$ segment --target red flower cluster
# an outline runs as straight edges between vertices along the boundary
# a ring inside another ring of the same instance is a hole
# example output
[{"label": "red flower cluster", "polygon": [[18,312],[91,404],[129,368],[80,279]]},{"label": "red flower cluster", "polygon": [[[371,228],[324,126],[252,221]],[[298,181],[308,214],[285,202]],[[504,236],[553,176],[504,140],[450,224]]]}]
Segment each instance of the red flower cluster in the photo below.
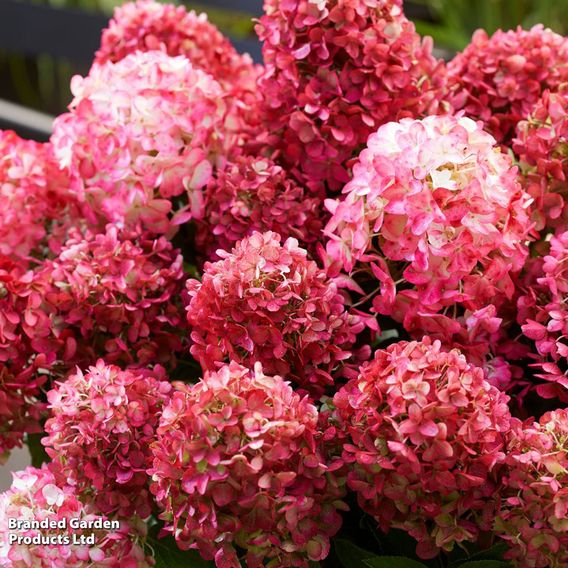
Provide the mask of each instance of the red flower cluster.
[{"label": "red flower cluster", "polygon": [[510,432],[507,450],[507,473],[502,480],[502,502],[494,523],[494,529],[497,535],[507,541],[511,547],[505,557],[512,560],[520,568],[535,568],[560,567],[568,565],[568,410],[560,410],[544,414],[538,423],[516,423]]},{"label": "red flower cluster", "polygon": [[202,281],[188,280],[187,285],[190,299],[187,308],[187,318],[191,331],[191,352],[205,370],[214,370],[224,362],[233,361],[252,366],[256,361],[262,363],[266,373],[281,375],[318,395],[328,386],[333,385],[335,374],[353,354],[352,347],[358,334],[365,326],[363,317],[346,310],[346,301],[336,285],[298,245],[295,239],[289,238],[283,244],[276,233],[257,233],[239,242],[231,252],[218,251],[223,260],[205,265]]},{"label": "red flower cluster", "polygon": [[206,559],[214,559],[220,568],[235,568],[239,565],[235,545],[246,551],[246,565],[250,568],[262,568],[266,559],[274,566],[308,567],[308,560],[316,561],[327,557],[330,539],[340,527],[341,519],[337,512],[344,492],[327,463],[318,431],[318,413],[307,397],[301,398],[282,378],[265,375],[259,362],[252,371],[232,362],[205,376],[201,382],[193,386],[180,385],[163,412],[156,441],[152,447],[154,457],[152,489],[181,548],[197,547]]},{"label": "red flower cluster", "polygon": [[469,117],[483,121],[485,127],[500,143],[509,144],[514,136],[517,123],[529,115],[546,89],[555,90],[563,83],[568,81],[568,38],[562,37],[539,24],[527,31],[520,28],[514,31],[498,31],[490,38],[484,30],[476,31],[469,46],[448,64],[448,101],[455,110],[463,109]]},{"label": "red flower cluster", "polygon": [[313,191],[321,194],[324,182],[330,190],[337,190],[349,180],[349,161],[372,133],[383,123],[406,116],[416,116],[435,109],[445,80],[444,65],[433,57],[431,39],[421,40],[413,25],[403,14],[400,0],[333,0],[329,2],[308,0],[266,0],[265,5],[266,15],[261,18],[256,31],[264,42],[263,53],[266,70],[260,81],[268,132],[276,134],[274,145],[281,153],[281,161],[293,172],[297,172]]},{"label": "red flower cluster", "polygon": [[568,310],[566,306],[568,295],[568,231],[551,238],[549,254],[537,262],[528,275],[526,293],[518,299],[518,321],[525,336],[533,340],[538,356],[540,372],[537,376],[547,382],[536,387],[539,394],[546,398],[558,397],[564,402],[568,402],[568,346],[565,341],[568,334]]},{"label": "red flower cluster", "polygon": [[535,199],[534,209],[537,217],[537,228],[541,229],[545,226],[558,225],[565,222],[568,216],[565,211],[565,196],[568,192],[568,84],[556,92],[546,91],[529,116],[517,124],[517,136],[513,142],[513,149],[518,156],[525,176],[528,190]]},{"label": "red flower cluster", "polygon": [[509,398],[486,382],[482,370],[473,366],[457,351],[442,352],[440,342],[425,337],[422,342],[401,342],[376,352],[374,360],[364,365],[359,376],[344,387],[334,397],[336,428],[345,433],[343,458],[347,464],[353,464],[348,477],[348,486],[358,493],[359,506],[375,517],[384,531],[394,528],[403,528],[418,541],[417,553],[424,558],[434,557],[440,549],[451,550],[455,543],[476,540],[480,528],[486,529],[491,516],[497,485],[496,466],[504,461],[505,434],[509,429],[511,418],[507,403]]},{"label": "red flower cluster", "polygon": [[321,234],[322,224],[320,200],[311,196],[299,185],[289,178],[284,170],[269,159],[248,156],[238,158],[219,171],[206,188],[204,197],[205,207],[204,221],[197,225],[196,248],[206,259],[215,260],[219,258],[215,253],[217,249],[231,250],[238,241],[254,232],[274,231],[284,237],[294,237],[304,246],[313,244]]},{"label": "red flower cluster", "polygon": [[43,144],[19,138],[13,131],[0,132],[0,255],[5,255],[15,260],[21,260],[25,265],[34,261],[33,257],[42,257],[57,252],[65,239],[67,231],[74,223],[81,223],[80,211],[69,187],[70,183],[66,172],[59,169],[50,144]]},{"label": "red flower cluster", "polygon": [[152,500],[147,488],[148,482],[146,471],[151,464],[150,444],[154,439],[162,407],[168,401],[171,386],[160,366],[152,372],[142,369],[124,370],[100,360],[84,374],[79,370],[47,394],[52,417],[45,424],[46,437],[42,441],[54,463],[57,476],[67,485],[73,486],[82,499],[93,501],[99,510],[106,514],[117,514],[124,518],[136,515],[146,519],[152,511]]}]

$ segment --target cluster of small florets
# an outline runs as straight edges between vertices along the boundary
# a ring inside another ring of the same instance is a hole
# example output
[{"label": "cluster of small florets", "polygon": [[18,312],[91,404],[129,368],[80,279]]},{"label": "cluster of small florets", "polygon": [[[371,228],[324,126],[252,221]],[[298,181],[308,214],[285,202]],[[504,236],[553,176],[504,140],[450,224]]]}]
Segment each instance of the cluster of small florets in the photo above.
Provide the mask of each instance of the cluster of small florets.
[{"label": "cluster of small florets", "polygon": [[267,232],[255,234],[239,242],[231,252],[218,251],[223,260],[205,264],[202,280],[188,280],[189,302],[187,308],[187,318],[191,332],[191,352],[205,370],[215,370],[222,362],[235,361],[248,366],[259,360],[267,373],[281,375],[318,395],[334,382],[333,376],[352,355],[352,347],[358,334],[365,327],[364,318],[346,309],[346,300],[336,285],[314,261],[308,259],[306,251],[299,247],[296,239],[288,238],[283,244],[278,234]]},{"label": "cluster of small florets", "polygon": [[538,356],[540,372],[537,376],[545,380],[545,384],[537,386],[537,390],[542,397],[549,398],[557,397],[568,403],[568,346],[565,341],[568,334],[568,311],[566,304],[568,293],[568,231],[551,238],[549,254],[538,260],[527,277],[526,293],[518,299],[518,321],[525,336],[533,341]]},{"label": "cluster of small florets", "polygon": [[541,229],[545,226],[557,225],[567,217],[565,210],[566,206],[564,197],[568,191],[568,85],[564,85],[558,92],[546,91],[529,116],[517,125],[516,137],[513,143],[514,150],[520,161],[522,171],[527,179],[527,189],[536,201],[533,207],[537,214],[537,228]]},{"label": "cluster of small florets", "polygon": [[19,138],[13,131],[0,131],[0,254],[23,262],[25,267],[33,256],[43,257],[58,250],[72,221],[80,222],[77,204],[73,198],[69,186],[69,179],[65,172],[59,169],[50,144],[43,144]]},{"label": "cluster of small florets", "polygon": [[326,557],[329,550],[329,538],[337,532],[342,522],[336,508],[341,507],[342,487],[327,464],[318,432],[318,412],[306,397],[302,398],[282,378],[265,375],[259,362],[252,371],[234,362],[204,376],[202,381],[193,386],[179,386],[162,413],[156,442],[151,446],[154,454],[152,491],[164,509],[169,528],[183,548],[196,547],[206,559],[215,559],[218,566],[238,566],[236,546],[246,551],[246,566],[260,568],[267,559],[270,565],[308,567],[308,560],[317,561]]},{"label": "cluster of small florets", "polygon": [[101,512],[128,517],[135,515],[145,518],[152,512],[152,499],[147,488],[148,482],[146,471],[151,462],[150,444],[154,439],[160,413],[169,396],[171,385],[166,379],[163,369],[157,367],[152,371],[144,369],[122,369],[99,360],[95,366],[90,367],[85,374],[79,370],[47,393],[51,416],[45,425],[47,437],[42,440],[48,454],[57,466],[56,471],[59,478],[76,489],[81,498],[93,501]]},{"label": "cluster of small florets", "polygon": [[95,64],[103,64],[109,61],[116,62],[137,51],[162,51],[171,56],[183,55],[197,68],[207,73],[220,83],[225,90],[233,94],[237,92],[256,91],[256,80],[259,70],[253,63],[249,55],[239,55],[228,39],[214,25],[209,22],[205,13],[197,14],[193,11],[187,11],[186,7],[159,3],[152,0],[140,0],[134,3],[127,3],[115,9],[114,16],[107,29],[103,30],[101,46],[95,57]]},{"label": "cluster of small florets", "polygon": [[520,568],[560,568],[568,564],[568,410],[558,410],[544,414],[538,423],[517,423],[510,431],[507,449],[507,473],[502,477],[501,504],[493,526],[496,534],[508,542],[510,549],[504,556]]},{"label": "cluster of small florets", "polygon": [[[326,250],[333,261],[350,273],[357,266],[366,266],[381,287],[373,303],[376,312],[389,315],[402,322],[409,331],[424,333],[424,329],[414,329],[417,314],[421,320],[460,305],[472,310],[478,310],[502,297],[511,297],[514,289],[510,274],[521,270],[527,255],[526,238],[531,227],[527,207],[531,201],[519,184],[510,158],[495,147],[495,140],[470,119],[432,116],[421,120],[406,119],[384,125],[370,137],[353,170],[353,179],[344,187],[344,199],[326,201],[332,216],[326,228],[329,239]],[[456,325],[455,319],[447,322],[436,321],[440,327]]]},{"label": "cluster of small florets", "polygon": [[476,31],[469,46],[448,63],[448,100],[455,110],[464,110],[468,117],[483,121],[485,129],[493,135],[499,143],[509,144],[514,136],[517,123],[528,116],[546,89],[554,90],[568,80],[568,39],[539,24],[528,30],[518,29],[505,32],[499,30],[490,38],[484,30]]},{"label": "cluster of small florets", "polygon": [[418,541],[417,553],[422,557],[433,557],[442,549],[451,550],[455,543],[476,540],[479,531],[490,520],[496,489],[495,469],[504,459],[503,447],[511,418],[507,404],[509,398],[485,381],[482,369],[471,366],[458,351],[443,352],[440,343],[425,337],[422,342],[401,342],[376,352],[374,360],[364,365],[359,376],[348,383],[334,397],[336,428],[346,436],[342,459],[352,465],[348,478],[348,486],[357,493],[360,506],[375,517],[384,531],[394,528],[403,528]]},{"label": "cluster of small florets", "polygon": [[[10,568],[87,568],[95,566],[120,566],[126,568],[148,568],[154,564],[152,559],[146,556],[143,546],[145,531],[144,525],[132,520],[130,524],[121,521],[119,529],[71,529],[71,523],[82,523],[87,527],[90,523],[110,521],[105,517],[101,517],[92,507],[81,502],[72,487],[58,484],[52,472],[45,465],[40,469],[29,467],[15,474],[11,488],[0,495],[0,565]],[[66,526],[60,529],[27,528],[46,520]],[[96,535],[96,545],[67,542],[90,534]],[[23,540],[9,543],[9,534],[15,534]],[[10,527],[9,522],[23,523],[18,531]],[[29,544],[34,539],[44,539],[36,544]]]},{"label": "cluster of small florets", "polygon": [[58,257],[43,268],[43,273],[47,273],[57,293],[53,302],[57,303],[59,322],[53,324],[72,330],[81,343],[78,362],[104,353],[105,361],[132,364],[170,363],[182,347],[183,311],[180,296],[184,285],[183,258],[164,237],[153,239],[146,235],[138,237],[109,225],[104,233],[78,235],[68,240]]},{"label": "cluster of small florets", "polygon": [[265,3],[266,14],[260,20],[256,30],[264,42],[263,53],[266,70],[260,81],[269,133],[278,133],[276,144],[287,167],[299,171],[313,191],[321,192],[324,181],[331,190],[338,190],[349,178],[347,163],[356,151],[381,124],[405,116],[417,116],[435,108],[445,76],[443,64],[433,57],[431,39],[421,40],[413,25],[403,14],[401,0],[358,0],[319,2],[308,0],[270,0]]},{"label": "cluster of small florets", "polygon": [[286,172],[269,159],[251,156],[238,158],[224,167],[210,182],[205,192],[204,221],[197,225],[196,248],[207,260],[217,260],[216,249],[231,250],[239,240],[255,232],[273,231],[284,237],[294,237],[305,247],[313,244],[321,234],[322,224],[321,200],[307,194],[306,190],[287,176]]},{"label": "cluster of small florets", "polygon": [[[137,52],[117,62],[94,66],[86,78],[75,77],[72,81],[73,99],[70,112],[55,119],[52,141],[61,166],[69,168],[72,176],[72,186],[79,198],[88,202],[103,220],[134,226],[140,223],[145,227],[159,233],[172,232],[171,213],[177,213],[185,218],[202,214],[202,190],[210,179],[216,158],[223,154],[226,142],[223,128],[226,110],[221,87],[211,76],[196,68],[184,57],[171,57],[159,50],[145,53]],[[172,198],[183,203],[176,211],[173,206]]]}]

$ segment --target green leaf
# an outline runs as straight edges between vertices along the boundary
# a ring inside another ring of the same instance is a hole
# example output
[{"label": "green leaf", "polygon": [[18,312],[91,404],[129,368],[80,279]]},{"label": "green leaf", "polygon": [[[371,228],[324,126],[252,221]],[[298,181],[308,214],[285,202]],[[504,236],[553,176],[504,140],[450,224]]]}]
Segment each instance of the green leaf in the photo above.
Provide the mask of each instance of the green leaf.
[{"label": "green leaf", "polygon": [[496,560],[476,560],[474,561],[469,561],[465,563],[460,565],[460,568],[509,568],[512,566],[508,562]]},{"label": "green leaf", "polygon": [[376,556],[376,557],[364,560],[364,564],[370,568],[426,568],[425,564],[409,558],[396,556],[382,556],[380,557]]},{"label": "green leaf", "polygon": [[44,447],[41,443],[41,439],[45,436],[45,432],[39,433],[27,434],[25,441],[30,453],[31,457],[31,463],[33,467],[40,468],[42,464],[49,461],[49,457],[46,452]]},{"label": "green leaf", "polygon": [[375,554],[365,550],[359,547],[348,540],[342,539],[334,539],[334,548],[337,556],[344,568],[360,568],[365,566],[365,560],[367,559],[378,558]]},{"label": "green leaf", "polygon": [[149,544],[153,548],[155,561],[156,561],[155,568],[215,568],[215,563],[203,560],[196,551],[183,551],[178,548],[173,537],[168,537],[157,540],[150,537]]}]

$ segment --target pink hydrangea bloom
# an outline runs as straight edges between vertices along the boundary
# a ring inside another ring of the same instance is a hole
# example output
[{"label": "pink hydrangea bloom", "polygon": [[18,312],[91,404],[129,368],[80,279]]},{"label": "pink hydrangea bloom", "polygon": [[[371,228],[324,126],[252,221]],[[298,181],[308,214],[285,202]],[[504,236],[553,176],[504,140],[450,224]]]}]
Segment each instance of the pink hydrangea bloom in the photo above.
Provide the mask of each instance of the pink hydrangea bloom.
[{"label": "pink hydrangea bloom", "polygon": [[495,519],[494,528],[496,534],[508,542],[510,549],[504,556],[520,568],[535,568],[562,567],[568,564],[568,409],[547,412],[538,423],[517,423],[510,433],[507,449],[507,470],[502,479],[502,497],[500,509]]},{"label": "pink hydrangea bloom", "polygon": [[170,363],[182,347],[183,313],[180,295],[184,287],[183,258],[164,237],[152,239],[145,235],[138,237],[109,225],[104,233],[77,235],[67,241],[59,256],[53,261],[45,264],[43,272],[48,273],[52,283],[58,290],[55,300],[59,314],[58,326],[73,329],[78,340],[83,340],[78,357],[92,359],[103,352],[106,362],[124,362],[132,364]]},{"label": "pink hydrangea bloom", "polygon": [[189,302],[187,306],[187,318],[191,331],[191,352],[205,370],[213,370],[230,359],[248,366],[259,360],[267,373],[280,375],[319,395],[327,385],[333,385],[333,376],[353,354],[352,350],[357,334],[364,329],[363,317],[346,310],[346,300],[336,285],[314,261],[308,259],[306,251],[299,247],[296,239],[289,238],[282,244],[279,235],[271,232],[256,233],[240,241],[231,252],[219,251],[222,261],[205,264],[202,281],[188,280]]},{"label": "pink hydrangea bloom", "polygon": [[216,249],[231,250],[238,241],[254,232],[274,231],[284,237],[291,236],[297,238],[301,245],[305,247],[314,244],[321,234],[322,223],[321,200],[306,194],[306,190],[290,178],[282,168],[274,164],[272,160],[248,155],[229,162],[225,168],[219,171],[209,184],[205,192],[205,210],[204,221],[197,224],[196,249],[208,260],[218,260]]},{"label": "pink hydrangea bloom", "polygon": [[301,174],[313,191],[321,192],[324,181],[331,190],[338,190],[349,178],[349,161],[372,132],[383,123],[405,116],[416,116],[435,110],[445,78],[444,64],[433,57],[431,39],[421,40],[412,23],[403,16],[401,0],[333,0],[329,1],[297,0],[266,0],[264,15],[256,28],[262,41],[266,71],[260,80],[268,131],[275,135],[274,143],[280,151],[283,164]]},{"label": "pink hydrangea bloom", "polygon": [[498,30],[490,38],[484,30],[479,30],[474,33],[471,43],[448,64],[448,100],[455,110],[463,109],[470,118],[482,120],[487,130],[501,143],[509,143],[513,137],[517,123],[530,114],[545,89],[555,89],[562,83],[568,81],[568,39],[540,25],[527,30],[518,29],[505,32]]},{"label": "pink hydrangea bloom", "polygon": [[535,199],[535,205],[538,229],[548,226],[565,223],[567,218],[564,196],[568,191],[568,84],[557,93],[546,91],[527,119],[518,123],[513,145],[514,151],[518,155],[523,172],[527,177],[527,189]]},{"label": "pink hydrangea bloom", "polygon": [[206,373],[202,381],[193,386],[180,385],[163,411],[156,441],[152,447],[154,454],[152,490],[181,548],[197,548],[205,559],[214,559],[220,568],[238,567],[235,545],[246,551],[246,567],[261,568],[268,559],[271,565],[308,567],[308,560],[316,561],[325,558],[329,551],[329,539],[339,530],[341,519],[336,509],[342,506],[343,491],[326,459],[318,431],[318,413],[307,397],[301,398],[282,378],[265,375],[259,362],[252,371],[233,362],[212,373]]},{"label": "pink hydrangea bloom", "polygon": [[420,120],[405,119],[384,125],[370,137],[353,170],[353,179],[345,186],[343,199],[326,201],[332,216],[326,227],[328,237],[327,252],[331,260],[348,272],[356,268],[357,278],[371,278],[381,290],[373,299],[374,311],[394,317],[411,330],[414,315],[427,316],[442,314],[459,307],[474,311],[513,295],[514,289],[511,274],[521,269],[527,256],[526,240],[531,226],[527,209],[531,200],[517,181],[517,171],[508,155],[502,154],[495,145],[495,140],[467,117],[433,116]]},{"label": "pink hydrangea bloom", "polygon": [[[45,465],[40,469],[29,467],[13,474],[13,483],[9,490],[0,495],[0,565],[7,568],[86,568],[95,567],[148,568],[155,563],[144,551],[145,525],[133,519],[130,524],[122,521],[119,529],[69,529],[71,520],[90,522],[110,519],[99,515],[92,507],[81,502],[72,487],[58,484],[52,472]],[[16,531],[8,527],[11,519],[24,522],[48,520],[53,521],[64,521],[67,529],[23,529]],[[23,537],[40,537],[54,541],[41,544],[8,543],[8,535],[16,533]],[[71,539],[73,534],[87,536],[95,533],[96,544],[65,544],[63,537]]]},{"label": "pink hydrangea bloom", "polygon": [[480,527],[486,530],[496,489],[496,467],[505,459],[502,449],[511,418],[507,403],[509,398],[485,381],[482,369],[470,365],[457,350],[443,352],[439,341],[425,337],[422,342],[401,342],[376,352],[374,360],[363,365],[359,376],[348,383],[334,397],[336,428],[347,436],[343,453],[344,462],[352,464],[348,479],[348,486],[357,492],[360,506],[375,517],[384,532],[393,527],[404,529],[418,541],[417,553],[423,558],[434,557],[440,549],[451,550],[455,543],[476,540]]},{"label": "pink hydrangea bloom", "polygon": [[171,387],[162,368],[158,366],[152,371],[135,368],[124,370],[100,360],[85,373],[78,370],[47,393],[51,415],[45,425],[47,436],[41,440],[48,454],[58,465],[57,473],[64,482],[74,487],[78,494],[94,501],[98,509],[104,513],[129,517],[136,514],[142,518],[148,517],[152,510],[152,499],[147,487],[149,481],[145,471],[151,463],[150,444],[153,440],[162,408],[169,399]]},{"label": "pink hydrangea bloom", "polygon": [[58,167],[50,144],[43,144],[19,138],[13,131],[0,131],[0,254],[21,260],[26,264],[35,255],[44,256],[53,251],[57,251],[71,224],[80,222],[78,207],[69,188],[69,180],[67,174]]},{"label": "pink hydrangea bloom", "polygon": [[224,35],[215,26],[209,22],[205,13],[197,14],[193,11],[187,11],[186,7],[159,3],[152,0],[140,0],[127,3],[115,8],[114,16],[109,25],[103,32],[101,46],[95,57],[95,64],[103,64],[109,61],[115,63],[138,51],[147,51],[160,50],[171,56],[183,55],[189,59],[193,66],[209,74],[220,83],[226,91],[242,96],[256,93],[256,78],[260,71],[260,66],[255,66],[248,54],[240,55]]},{"label": "pink hydrangea bloom", "polygon": [[[63,378],[76,364],[87,365],[103,354],[107,362],[144,365],[157,363],[172,364],[183,347],[185,321],[181,296],[185,282],[181,255],[163,238],[132,237],[110,225],[104,234],[77,234],[65,244],[57,258],[45,261],[34,270],[25,271],[12,263],[0,264],[0,372],[3,396],[12,401],[26,393],[21,407],[34,408],[32,395],[39,394],[39,387],[49,378]],[[3,414],[17,412],[18,406],[10,406]]]},{"label": "pink hydrangea bloom", "polygon": [[[185,57],[170,57],[160,51],[131,54],[115,64],[111,63],[93,67],[86,78],[75,77],[72,81],[73,99],[70,112],[57,118],[54,124],[53,145],[60,164],[71,171],[73,187],[79,197],[90,203],[102,219],[131,226],[141,223],[147,228],[160,233],[172,232],[171,213],[178,213],[174,224],[202,214],[202,190],[210,179],[215,163],[234,142],[225,123],[226,108],[221,87],[211,76],[193,67]],[[179,208],[173,208],[173,201],[181,203]]]},{"label": "pink hydrangea bloom", "polygon": [[568,347],[565,340],[568,333],[568,311],[566,304],[568,293],[568,231],[551,238],[549,254],[542,259],[538,259],[528,274],[524,284],[525,292],[518,300],[518,322],[522,327],[523,334],[534,342],[538,358],[537,367],[541,370],[536,376],[547,381],[536,387],[537,393],[546,398],[558,397],[564,402],[568,402]]}]

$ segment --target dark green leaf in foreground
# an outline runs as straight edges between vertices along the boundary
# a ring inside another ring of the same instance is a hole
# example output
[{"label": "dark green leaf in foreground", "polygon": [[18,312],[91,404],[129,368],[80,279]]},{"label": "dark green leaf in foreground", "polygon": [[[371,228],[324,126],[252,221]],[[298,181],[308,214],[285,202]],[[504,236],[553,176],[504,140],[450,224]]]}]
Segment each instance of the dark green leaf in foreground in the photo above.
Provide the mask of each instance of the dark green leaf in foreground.
[{"label": "dark green leaf in foreground", "polygon": [[183,551],[178,548],[173,537],[167,537],[158,540],[151,538],[150,545],[154,550],[156,563],[154,568],[215,568],[215,563],[203,560],[197,552],[193,550],[189,551]]},{"label": "dark green leaf in foreground", "polygon": [[365,565],[370,568],[426,568],[425,564],[409,558],[396,556],[380,556],[382,557],[375,556],[375,557],[363,560]]}]

